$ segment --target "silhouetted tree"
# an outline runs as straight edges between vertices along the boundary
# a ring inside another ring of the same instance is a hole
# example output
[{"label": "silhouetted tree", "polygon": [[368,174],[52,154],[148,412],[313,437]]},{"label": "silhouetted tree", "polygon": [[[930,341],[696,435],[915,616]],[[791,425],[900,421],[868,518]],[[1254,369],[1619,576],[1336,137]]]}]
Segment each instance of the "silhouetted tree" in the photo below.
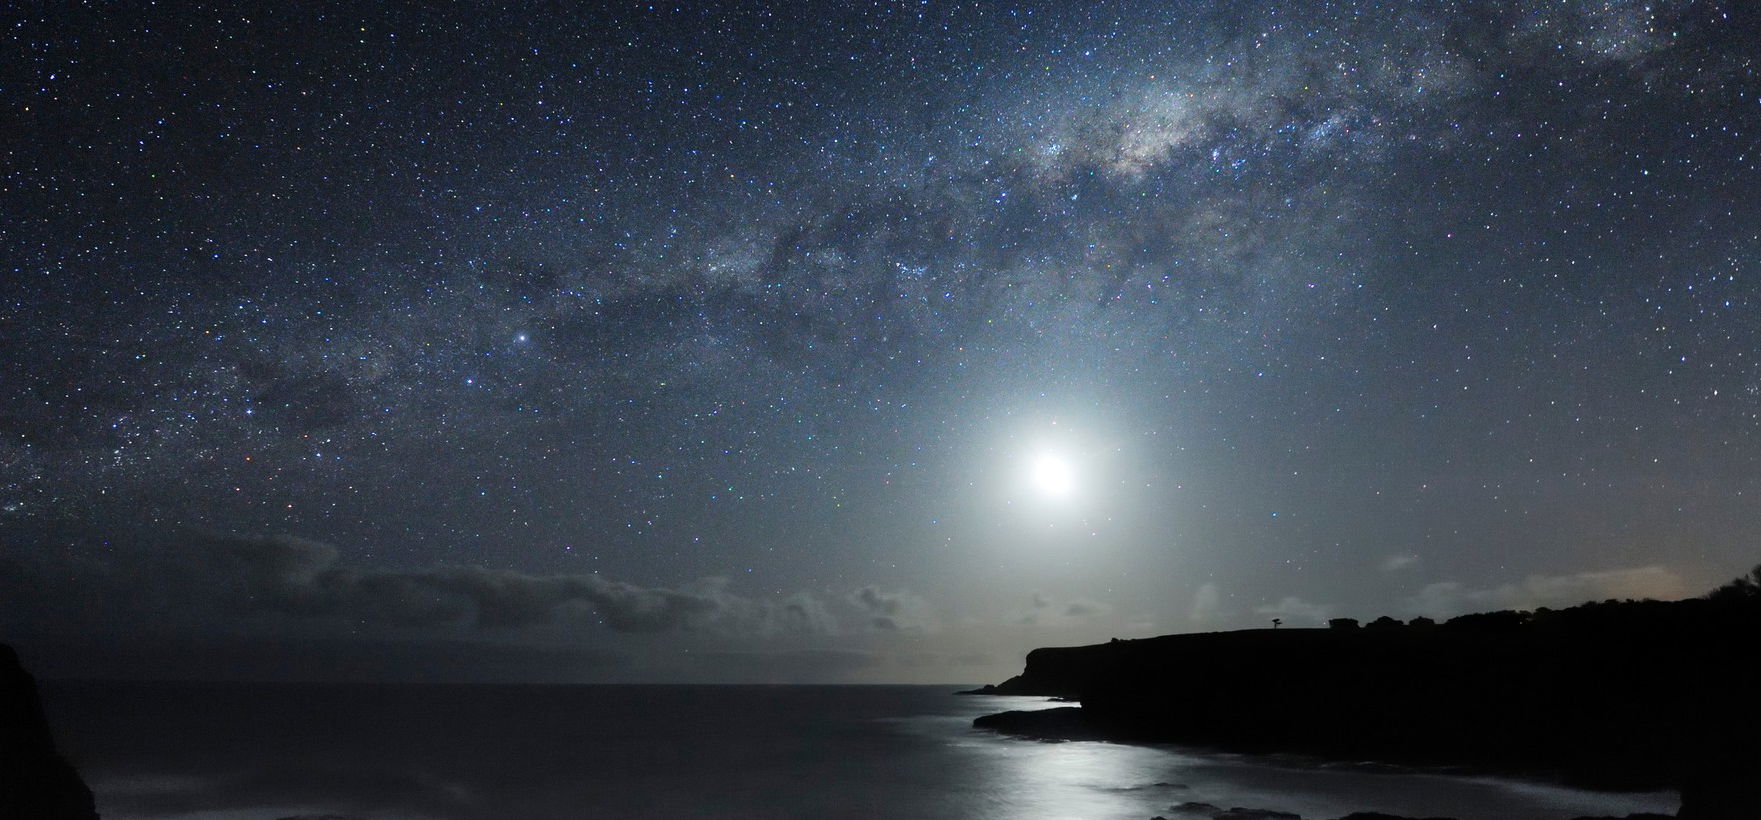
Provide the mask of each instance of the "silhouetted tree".
[{"label": "silhouetted tree", "polygon": [[1445,626],[1457,629],[1485,632],[1506,632],[1521,628],[1528,621],[1529,613],[1523,611],[1502,610],[1493,612],[1475,613],[1458,616],[1446,622]]},{"label": "silhouetted tree", "polygon": [[1740,576],[1710,592],[1707,597],[1715,601],[1729,603],[1761,601],[1761,565],[1757,565],[1748,574]]},{"label": "silhouetted tree", "polygon": [[1369,623],[1365,628],[1379,631],[1397,629],[1403,626],[1402,622],[1389,616],[1384,615],[1377,618]]},{"label": "silhouetted tree", "polygon": [[1282,618],[1272,618],[1271,621],[1274,630],[1280,626],[1282,622]]},{"label": "silhouetted tree", "polygon": [[1354,630],[1359,627],[1359,623],[1356,619],[1350,618],[1335,618],[1328,621],[1329,628],[1337,630]]},{"label": "silhouetted tree", "polygon": [[1408,626],[1416,628],[1427,628],[1435,626],[1436,622],[1431,618],[1423,616],[1417,616],[1409,621]]}]

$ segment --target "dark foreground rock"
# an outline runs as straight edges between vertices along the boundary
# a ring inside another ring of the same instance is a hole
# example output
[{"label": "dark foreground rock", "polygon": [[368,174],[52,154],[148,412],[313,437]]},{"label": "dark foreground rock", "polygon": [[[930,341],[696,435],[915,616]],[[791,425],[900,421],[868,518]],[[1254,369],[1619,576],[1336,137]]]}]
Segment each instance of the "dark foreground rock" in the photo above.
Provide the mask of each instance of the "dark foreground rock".
[{"label": "dark foreground rock", "polygon": [[[1667,815],[1652,813],[1636,813],[1621,817],[1607,816],[1574,818],[1574,820],[1676,820],[1671,815]],[[1394,820],[1401,820],[1397,818]]]},{"label": "dark foreground rock", "polygon": [[1196,802],[1188,802],[1171,806],[1168,815],[1156,820],[1303,820],[1298,814],[1272,810],[1237,807],[1225,808],[1206,803]]},{"label": "dark foreground rock", "polygon": [[24,670],[15,651],[9,646],[0,643],[0,820],[94,820],[98,818],[92,793],[73,768],[56,750],[34,679]]},{"label": "dark foreground rock", "polygon": [[1454,820],[1453,818],[1437,817],[1418,818],[1393,815],[1375,812],[1355,812],[1338,820]]},{"label": "dark foreground rock", "polygon": [[1107,738],[1101,730],[1090,723],[1080,707],[1057,707],[1048,709],[1027,711],[1011,711],[978,717],[974,722],[974,727],[1011,735],[1043,740],[1099,740]]},{"label": "dark foreground rock", "polygon": [[[1171,806],[1168,816],[1159,815],[1151,820],[1266,820],[1301,820],[1300,815],[1284,812],[1239,808],[1224,809],[1211,804],[1190,802]],[[1412,817],[1373,812],[1354,812],[1337,820],[1456,820],[1448,817]],[[1669,816],[1649,813],[1641,813],[1620,817],[1580,817],[1573,820],[1675,820]]]}]

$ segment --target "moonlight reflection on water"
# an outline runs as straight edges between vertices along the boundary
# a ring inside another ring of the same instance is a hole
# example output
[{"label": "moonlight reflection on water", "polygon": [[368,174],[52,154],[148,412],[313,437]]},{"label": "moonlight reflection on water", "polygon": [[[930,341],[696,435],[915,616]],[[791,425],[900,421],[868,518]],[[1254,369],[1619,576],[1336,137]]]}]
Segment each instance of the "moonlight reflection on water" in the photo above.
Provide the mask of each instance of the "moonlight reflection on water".
[{"label": "moonlight reflection on water", "polygon": [[[1451,776],[1395,769],[1328,765],[1300,759],[1210,753],[1186,748],[1082,741],[1044,742],[1004,737],[975,730],[957,746],[985,762],[981,768],[988,776],[983,804],[989,817],[1147,818],[1185,802],[1292,812],[1305,818],[1329,820],[1355,812],[1377,811],[1405,816],[1445,816],[1462,820],[1567,820],[1588,815],[1622,815],[1643,812],[1674,812],[1677,798],[1669,793],[1610,794],[1497,778]],[[990,711],[1041,709],[1064,705],[1037,698],[975,697]]]}]

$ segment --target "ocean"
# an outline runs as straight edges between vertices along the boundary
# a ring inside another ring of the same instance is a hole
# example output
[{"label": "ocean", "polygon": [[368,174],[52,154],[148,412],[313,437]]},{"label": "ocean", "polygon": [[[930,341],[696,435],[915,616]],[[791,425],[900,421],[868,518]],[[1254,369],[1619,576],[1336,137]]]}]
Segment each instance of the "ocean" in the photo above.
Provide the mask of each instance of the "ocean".
[{"label": "ocean", "polygon": [[91,785],[106,819],[277,820],[288,818],[403,820],[540,820],[572,818],[948,818],[1145,820],[1188,802],[1294,812],[1309,820],[1361,811],[1480,820],[1564,820],[1580,816],[1675,811],[1673,793],[1607,794],[1513,780],[1219,753],[1181,747],[1084,742],[1050,743],[1004,737],[970,728],[971,718],[988,712],[1056,706],[1042,698],[955,696],[949,686],[521,686],[97,683],[48,682],[43,697],[61,746]]}]

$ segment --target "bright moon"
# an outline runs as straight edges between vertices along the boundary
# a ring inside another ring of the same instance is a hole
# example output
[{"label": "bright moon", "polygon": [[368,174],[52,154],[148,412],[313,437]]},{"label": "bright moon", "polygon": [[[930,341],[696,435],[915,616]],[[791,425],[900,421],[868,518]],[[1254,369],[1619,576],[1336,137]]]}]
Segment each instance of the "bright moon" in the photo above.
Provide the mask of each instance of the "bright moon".
[{"label": "bright moon", "polygon": [[1077,487],[1077,476],[1072,464],[1067,460],[1054,453],[1041,453],[1033,457],[1029,465],[1028,476],[1030,483],[1040,492],[1050,497],[1063,498],[1074,494]]}]

